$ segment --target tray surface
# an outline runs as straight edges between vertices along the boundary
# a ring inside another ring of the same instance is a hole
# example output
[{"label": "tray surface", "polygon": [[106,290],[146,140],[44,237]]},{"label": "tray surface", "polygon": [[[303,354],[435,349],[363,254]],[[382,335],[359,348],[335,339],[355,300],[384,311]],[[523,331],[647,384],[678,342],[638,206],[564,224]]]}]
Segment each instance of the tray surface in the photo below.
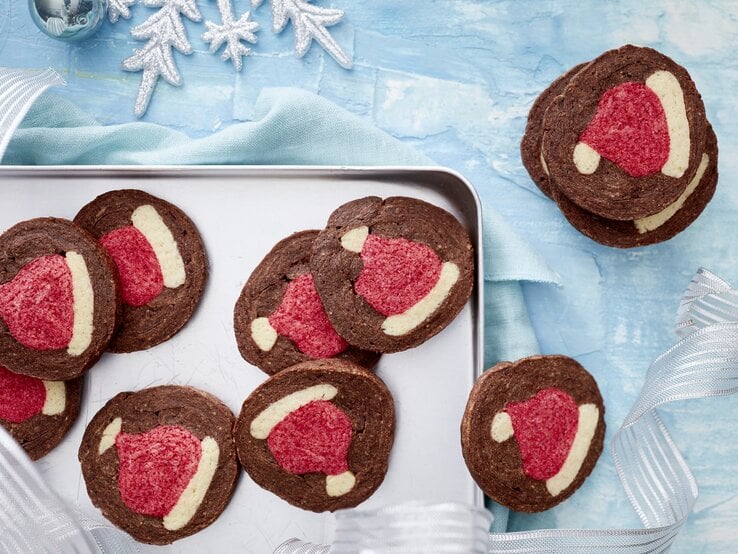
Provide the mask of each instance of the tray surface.
[{"label": "tray surface", "polygon": [[[349,200],[369,195],[407,195],[429,201],[453,213],[469,231],[480,261],[480,209],[472,187],[453,172],[437,169],[397,168],[375,169],[358,168],[228,167],[84,168],[0,168],[5,200],[0,210],[0,228],[5,229],[21,220],[44,216],[72,218],[83,205],[102,192],[123,188],[139,188],[177,204],[191,217],[202,234],[210,260],[210,277],[201,304],[190,322],[171,340],[146,351],[129,354],[106,354],[88,374],[80,418],[60,446],[37,465],[55,490],[92,517],[102,517],[88,498],[77,460],[77,451],[85,425],[115,393],[168,383],[192,385],[217,395],[237,414],[244,399],[267,376],[240,358],[234,339],[232,317],[234,304],[249,273],[277,241],[298,230],[322,228],[332,210]],[[376,371],[395,397],[397,420],[395,442],[385,483],[360,507],[369,509],[410,500],[482,503],[482,497],[465,468],[459,442],[459,426],[466,400],[482,362],[482,290],[479,270],[472,299],[448,328],[418,348],[382,357]],[[327,544],[332,538],[334,519],[331,514],[315,514],[297,509],[256,486],[244,472],[229,506],[212,526],[167,548],[171,552],[193,552],[216,546],[222,551],[269,552],[291,537]],[[142,551],[161,549],[141,544]]]}]

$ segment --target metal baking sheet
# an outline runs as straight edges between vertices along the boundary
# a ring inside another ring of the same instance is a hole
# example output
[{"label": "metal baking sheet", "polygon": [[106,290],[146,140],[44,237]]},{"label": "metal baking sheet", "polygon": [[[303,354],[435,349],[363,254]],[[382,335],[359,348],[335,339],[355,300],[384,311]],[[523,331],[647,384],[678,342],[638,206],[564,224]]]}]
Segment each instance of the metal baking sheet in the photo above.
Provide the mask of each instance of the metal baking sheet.
[{"label": "metal baking sheet", "polygon": [[[77,460],[77,450],[85,427],[94,414],[116,393],[169,383],[195,386],[217,395],[238,415],[242,402],[267,376],[240,358],[233,333],[233,307],[243,284],[255,266],[277,241],[298,230],[323,228],[330,213],[343,202],[369,195],[403,195],[423,199],[453,212],[469,231],[477,252],[477,268],[481,268],[481,212],[475,191],[461,176],[445,169],[403,168],[371,168],[198,166],[194,167],[0,167],[3,201],[0,207],[0,226],[3,230],[20,221],[43,216],[73,218],[79,208],[102,192],[124,188],[139,188],[177,204],[190,215],[203,235],[210,261],[210,278],[200,305],[190,323],[170,341],[146,351],[128,354],[105,354],[88,374],[80,417],[63,443],[37,465],[58,494],[92,517],[102,517],[89,500]],[[361,508],[372,508],[412,500],[439,502],[454,501],[482,505],[482,496],[465,467],[460,448],[459,427],[468,394],[483,366],[481,269],[472,298],[448,328],[419,347],[400,353],[383,356],[376,370],[394,395],[397,417],[396,437],[385,482]],[[221,552],[269,552],[293,536],[317,543],[330,543],[335,522],[332,514],[316,514],[295,508],[254,484],[244,471],[229,506],[213,526],[164,549],[173,552],[195,552],[215,548]],[[141,544],[142,551],[162,550]]]}]

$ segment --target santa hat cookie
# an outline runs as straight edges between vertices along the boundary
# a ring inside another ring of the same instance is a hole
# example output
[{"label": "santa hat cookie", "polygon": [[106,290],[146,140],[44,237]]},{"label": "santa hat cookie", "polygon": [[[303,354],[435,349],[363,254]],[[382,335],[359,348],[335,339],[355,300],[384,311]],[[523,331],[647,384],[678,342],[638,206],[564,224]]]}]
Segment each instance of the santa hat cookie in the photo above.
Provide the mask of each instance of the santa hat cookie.
[{"label": "santa hat cookie", "polygon": [[591,62],[574,68],[552,84],[534,103],[521,147],[523,161],[531,176],[557,203],[572,224],[593,240],[616,247],[634,247],[664,241],[681,231],[701,213],[714,191],[717,175],[717,144],[707,122],[701,97],[686,70],[655,50],[628,45],[605,53]]},{"label": "santa hat cookie", "polygon": [[257,484],[300,508],[317,512],[330,511],[356,506],[374,493],[384,479],[394,435],[394,410],[393,399],[383,382],[372,373],[352,363],[335,358],[305,362],[277,373],[260,386],[245,400],[236,425],[236,445],[241,464]]},{"label": "santa hat cookie", "polygon": [[697,171],[704,147],[707,123],[701,98],[686,70],[655,50],[628,45],[605,53],[587,65],[571,78],[556,107],[550,106],[545,115],[543,145],[543,156],[556,185],[564,194],[589,211],[610,219],[631,220],[659,212],[677,200]]},{"label": "santa hat cookie", "polygon": [[118,286],[110,258],[91,235],[70,221],[51,218],[40,218],[19,223],[0,236],[0,365],[13,372],[51,381],[68,380],[78,377],[99,358],[113,334],[118,314]]},{"label": "santa hat cookie", "polygon": [[178,386],[160,386],[133,393],[120,393],[107,403],[94,417],[85,432],[79,451],[79,458],[90,499],[102,512],[105,517],[139,541],[152,544],[167,544],[197,532],[211,524],[224,510],[233,492],[239,472],[233,437],[233,415],[223,403],[211,395],[193,388]]},{"label": "santa hat cookie", "polygon": [[472,476],[483,491],[494,500],[516,511],[539,512],[555,506],[573,494],[591,472],[602,451],[605,430],[603,401],[596,383],[590,374],[573,359],[563,356],[535,356],[512,363],[500,363],[483,374],[473,388],[461,423],[461,438],[463,455]]},{"label": "santa hat cookie", "polygon": [[170,203],[139,190],[119,190],[103,194],[82,208],[74,221],[97,237],[114,261],[121,284],[123,305],[121,326],[108,347],[115,352],[128,352],[146,349],[167,340],[182,328],[192,315],[202,295],[208,272],[208,263],[202,240],[194,224],[186,214]]},{"label": "santa hat cookie", "polygon": [[403,197],[386,198],[366,197],[345,204],[332,213],[326,227],[315,240],[310,266],[315,279],[315,285],[331,322],[338,333],[354,346],[380,352],[396,352],[416,346],[438,333],[454,319],[471,295],[474,278],[474,252],[469,236],[457,219],[444,210],[421,200]]},{"label": "santa hat cookie", "polygon": [[78,416],[84,379],[80,378],[70,381],[47,381],[11,372],[4,367],[0,367],[0,423],[18,442],[33,460],[43,457],[55,447],[67,433]]},{"label": "santa hat cookie", "polygon": [[315,287],[309,264],[312,245],[319,231],[302,231],[294,234],[282,240],[269,252],[252,273],[242,290],[234,309],[234,328],[239,350],[244,358],[267,373],[271,374],[298,363],[313,359],[338,357],[369,368],[376,364],[379,354],[352,347],[335,331],[327,317]]},{"label": "santa hat cookie", "polygon": [[613,220],[599,216],[585,210],[569,199],[558,189],[554,188],[553,193],[560,210],[571,224],[583,234],[602,244],[623,248],[648,245],[665,241],[679,233],[691,224],[702,212],[715,193],[718,177],[718,155],[717,140],[712,127],[708,125],[706,143],[697,172],[690,182],[687,188],[678,199],[662,211],[652,215],[632,221]]}]

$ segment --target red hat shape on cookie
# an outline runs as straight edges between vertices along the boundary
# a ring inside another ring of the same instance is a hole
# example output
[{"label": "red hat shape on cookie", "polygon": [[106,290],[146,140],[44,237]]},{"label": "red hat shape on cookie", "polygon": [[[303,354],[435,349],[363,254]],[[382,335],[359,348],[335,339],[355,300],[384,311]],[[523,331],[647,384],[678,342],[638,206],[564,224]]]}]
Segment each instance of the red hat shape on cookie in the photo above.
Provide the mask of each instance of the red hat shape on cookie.
[{"label": "red hat shape on cookie", "polygon": [[458,268],[453,262],[443,262],[435,252],[427,245],[404,238],[390,238],[369,234],[368,227],[359,227],[344,234],[340,242],[345,249],[360,253],[363,265],[361,272],[354,284],[354,290],[360,295],[377,311],[386,316],[382,329],[387,335],[401,335],[413,329],[437,309],[460,276]]},{"label": "red hat shape on cookie", "polygon": [[280,466],[287,472],[300,475],[308,473],[326,473],[326,493],[332,497],[341,496],[351,490],[355,483],[355,476],[349,469],[347,458],[353,434],[351,419],[344,412],[330,401],[337,393],[337,388],[328,384],[313,386],[288,395],[269,406],[254,419],[251,425],[251,435],[258,439],[266,439],[270,451]]},{"label": "red hat shape on cookie", "polygon": [[173,531],[180,529],[189,523],[199,507],[218,467],[219,448],[214,438],[206,437],[201,441],[185,427],[170,425],[158,426],[140,434],[121,432],[122,418],[115,418],[103,432],[98,451],[99,456],[115,444],[119,461],[118,486],[123,503],[136,513],[162,518],[164,528]]},{"label": "red hat shape on cookie", "polygon": [[14,339],[27,348],[38,350],[50,350],[67,348],[69,355],[79,355],[90,345],[92,332],[93,294],[91,282],[84,259],[77,252],[68,251],[65,256],[56,254],[44,256],[32,261],[21,268],[12,280],[0,285],[0,315]]},{"label": "red hat shape on cookie", "polygon": [[301,352],[313,358],[326,358],[336,356],[348,348],[348,344],[335,330],[329,321],[314,285],[313,277],[309,272],[296,277],[288,284],[279,308],[267,318],[259,318],[252,322],[252,335],[259,346],[266,351],[272,346],[278,334],[289,338]]},{"label": "red hat shape on cookie", "polygon": [[267,442],[270,450],[282,468],[291,473],[300,474],[320,472],[330,475],[337,475],[349,470],[347,457],[352,435],[351,422],[347,415],[329,401],[314,401],[292,412],[276,425],[269,435]]},{"label": "red hat shape on cookie", "polygon": [[573,161],[581,174],[591,174],[597,170],[601,157],[611,160],[633,178],[644,177],[659,172],[677,178],[683,175],[688,165],[690,145],[689,128],[682,89],[676,77],[668,71],[656,71],[644,82],[624,82],[606,91],[600,99],[595,115],[580,136],[573,155]]},{"label": "red hat shape on cookie", "polygon": [[503,442],[514,436],[521,456],[523,472],[532,479],[545,481],[547,490],[553,497],[568,487],[576,476],[586,456],[597,425],[599,414],[595,404],[584,404],[579,407],[571,396],[558,388],[551,387],[537,392],[534,396],[524,401],[506,404],[505,409],[494,416],[491,432],[494,441]]},{"label": "red hat shape on cookie", "polygon": [[65,406],[65,386],[63,382],[43,381],[39,379],[13,373],[3,367],[0,367],[0,419],[14,423],[21,423],[38,414],[51,415],[57,415],[63,413]]},{"label": "red hat shape on cookie", "polygon": [[161,426],[140,434],[120,433],[115,439],[119,460],[119,470],[118,481],[122,499],[127,506],[136,512],[157,517],[163,517],[171,511],[196,472],[201,455],[200,441],[185,428],[176,426]]},{"label": "red hat shape on cookie", "polygon": [[132,306],[143,306],[155,299],[165,287],[176,288],[184,284],[186,277],[184,263],[172,234],[154,207],[150,205],[143,205],[134,210],[131,216],[132,225],[114,229],[100,238],[100,242],[112,257],[116,266],[121,284],[123,302]]}]

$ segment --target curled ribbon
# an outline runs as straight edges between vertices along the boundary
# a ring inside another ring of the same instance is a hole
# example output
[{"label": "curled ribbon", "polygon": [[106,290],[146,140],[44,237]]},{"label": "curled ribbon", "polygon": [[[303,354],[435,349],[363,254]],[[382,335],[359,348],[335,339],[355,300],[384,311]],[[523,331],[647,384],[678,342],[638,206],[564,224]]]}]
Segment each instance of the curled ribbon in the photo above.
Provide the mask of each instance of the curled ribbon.
[{"label": "curled ribbon", "polygon": [[42,553],[75,552],[81,554],[138,554],[139,550],[131,538],[109,524],[104,524],[90,519],[81,512],[61,500],[48,486],[30,459],[18,444],[4,429],[0,426],[0,517],[2,532],[0,536],[0,553]]},{"label": "curled ribbon", "polygon": [[[277,550],[279,554],[344,552],[450,552],[491,553],[582,552],[593,553],[616,552],[635,554],[667,551],[692,511],[698,494],[696,481],[656,410],[658,406],[679,400],[732,394],[738,391],[738,291],[706,269],[700,269],[687,288],[677,312],[676,331],[682,339],[653,362],[649,369],[639,397],[612,440],[611,451],[619,478],[644,527],[635,529],[540,530],[508,533],[488,533],[480,519],[484,510],[470,506],[455,505],[452,513],[428,505],[429,514],[422,533],[417,525],[407,534],[408,526],[417,519],[413,513],[417,505],[402,505],[378,511],[353,510],[336,513],[336,537],[333,547],[311,545],[299,541],[282,544]],[[447,526],[465,534],[465,550],[459,550],[459,535],[449,536]],[[434,546],[423,550],[423,544]],[[416,542],[418,535],[425,543]]]},{"label": "curled ribbon", "polygon": [[1,161],[13,133],[23,119],[30,107],[43,92],[52,86],[66,84],[56,71],[48,69],[42,71],[5,68],[0,68],[0,159]]}]

